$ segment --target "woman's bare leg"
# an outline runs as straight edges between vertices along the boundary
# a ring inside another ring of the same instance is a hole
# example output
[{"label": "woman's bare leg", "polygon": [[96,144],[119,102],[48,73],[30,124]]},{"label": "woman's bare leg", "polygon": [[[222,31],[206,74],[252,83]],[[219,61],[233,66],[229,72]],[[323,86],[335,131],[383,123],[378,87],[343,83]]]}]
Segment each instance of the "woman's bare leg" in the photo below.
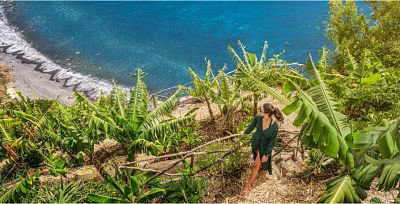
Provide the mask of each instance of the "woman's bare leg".
[{"label": "woman's bare leg", "polygon": [[240,191],[240,196],[243,197],[247,194],[248,191],[256,177],[260,168],[261,168],[261,162],[260,158],[259,151],[257,151],[257,154],[255,162],[251,170],[251,173],[246,184],[244,186],[241,192]]}]

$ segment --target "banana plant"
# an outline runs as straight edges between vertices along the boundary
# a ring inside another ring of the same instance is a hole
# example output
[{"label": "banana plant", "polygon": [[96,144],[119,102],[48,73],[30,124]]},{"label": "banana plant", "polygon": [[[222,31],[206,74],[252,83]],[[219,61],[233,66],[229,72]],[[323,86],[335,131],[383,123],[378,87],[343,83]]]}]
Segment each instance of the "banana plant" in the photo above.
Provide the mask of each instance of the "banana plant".
[{"label": "banana plant", "polygon": [[261,98],[265,98],[266,94],[256,86],[254,84],[252,79],[245,74],[243,74],[243,71],[247,73],[252,73],[252,76],[265,83],[270,86],[276,86],[279,82],[280,77],[280,73],[283,69],[280,68],[285,65],[276,63],[277,60],[269,62],[267,59],[267,54],[268,44],[265,40],[264,44],[260,59],[257,58],[257,55],[246,51],[245,46],[238,40],[238,45],[241,49],[243,56],[243,60],[236,52],[231,45],[228,46],[228,50],[232,55],[237,64],[237,68],[235,71],[235,79],[238,79],[238,85],[241,90],[248,91],[252,93],[253,105],[253,115],[257,114],[258,108],[258,102]]},{"label": "banana plant", "polygon": [[24,157],[34,151],[38,152],[42,155],[42,150],[41,146],[44,146],[41,137],[43,134],[51,129],[52,122],[48,120],[48,115],[52,112],[54,101],[42,101],[40,100],[34,101],[24,98],[21,93],[18,93],[18,98],[1,107],[5,109],[0,117],[0,140],[1,144],[0,144],[5,151],[9,161],[18,167],[22,167],[22,163],[26,163]]},{"label": "banana plant", "polygon": [[236,110],[240,107],[244,99],[241,96],[241,92],[237,90],[237,85],[234,77],[230,76],[223,71],[226,69],[221,69],[216,77],[217,79],[216,83],[217,91],[214,97],[214,102],[218,105],[222,115],[223,115],[226,127],[229,131],[233,131],[233,115]]},{"label": "banana plant", "polygon": [[192,68],[189,67],[188,70],[191,76],[193,83],[193,85],[195,86],[186,88],[185,91],[191,96],[197,97],[206,103],[211,120],[214,122],[215,118],[211,105],[211,101],[215,93],[215,87],[216,83],[212,73],[211,64],[210,60],[208,60],[207,63],[207,70],[205,74],[204,79],[202,79],[194,72]]},{"label": "banana plant", "polygon": [[[342,182],[333,182],[328,185],[327,190],[322,195],[319,202],[342,203],[359,202],[367,197],[365,190],[369,190],[374,179],[378,176],[378,190],[388,191],[399,189],[400,175],[400,155],[398,145],[400,142],[400,134],[399,130],[400,126],[400,117],[388,124],[383,124],[386,126],[371,128],[362,134],[353,134],[353,139],[351,147],[354,152],[362,155],[359,161],[359,165],[348,174],[338,178]],[[371,155],[366,154],[366,152],[371,152]]]},{"label": "banana plant", "polygon": [[88,194],[87,197],[90,201],[97,203],[145,203],[152,202],[153,199],[164,196],[166,193],[164,189],[158,188],[152,188],[147,192],[143,192],[143,184],[137,176],[130,176],[129,180],[129,184],[120,185],[114,180],[110,177],[107,177],[107,182],[113,187],[120,197],[119,198],[115,198],[102,195]]},{"label": "banana plant", "polygon": [[33,187],[39,183],[39,179],[38,174],[35,174],[32,178],[28,176],[20,181],[11,189],[5,192],[0,198],[0,203],[21,203],[23,198],[27,197],[26,196],[34,191]]},{"label": "banana plant", "polygon": [[286,114],[290,114],[300,109],[294,123],[295,126],[303,125],[300,136],[304,144],[314,148],[318,148],[328,156],[333,158],[338,157],[339,161],[350,167],[354,167],[354,159],[345,140],[350,134],[350,129],[345,121],[345,116],[337,110],[337,103],[333,97],[331,92],[320,75],[310,56],[307,63],[306,68],[310,76],[310,80],[314,80],[315,85],[305,91],[301,89],[298,85],[289,80],[283,87],[283,92],[287,93],[295,91],[297,95],[292,103],[284,108],[283,111]]},{"label": "banana plant", "polygon": [[377,82],[382,80],[382,71],[384,71],[384,66],[380,60],[378,59],[374,53],[367,49],[364,50],[361,56],[361,61],[358,63],[355,59],[350,53],[350,51],[346,48],[346,55],[344,67],[350,77],[354,77],[357,79],[360,86],[364,85],[368,86],[372,85]]},{"label": "banana plant", "polygon": [[144,74],[141,69],[136,69],[135,79],[136,83],[135,87],[130,90],[130,96],[116,86],[114,86],[110,95],[106,96],[102,96],[94,104],[80,94],[76,94],[76,102],[79,106],[79,110],[88,110],[83,112],[90,128],[89,130],[96,132],[98,127],[102,127],[103,131],[97,133],[104,133],[109,137],[114,139],[124,145],[129,145],[129,153],[128,160],[133,160],[136,153],[142,152],[156,154],[163,151],[163,147],[155,141],[165,139],[169,133],[177,131],[181,127],[187,126],[194,121],[194,116],[192,112],[190,114],[180,118],[174,118],[171,114],[175,108],[181,94],[183,88],[180,88],[173,94],[155,108],[151,110],[149,108],[149,102],[146,85],[143,80]]}]

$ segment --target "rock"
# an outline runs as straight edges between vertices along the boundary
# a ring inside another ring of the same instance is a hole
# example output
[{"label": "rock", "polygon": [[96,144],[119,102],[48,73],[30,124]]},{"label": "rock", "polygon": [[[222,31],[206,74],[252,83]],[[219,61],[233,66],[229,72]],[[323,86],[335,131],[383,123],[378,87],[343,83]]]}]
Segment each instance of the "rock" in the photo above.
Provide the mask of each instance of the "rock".
[{"label": "rock", "polygon": [[179,105],[182,106],[190,104],[196,104],[201,103],[203,102],[199,99],[191,96],[187,96],[180,98],[180,100],[178,102]]}]

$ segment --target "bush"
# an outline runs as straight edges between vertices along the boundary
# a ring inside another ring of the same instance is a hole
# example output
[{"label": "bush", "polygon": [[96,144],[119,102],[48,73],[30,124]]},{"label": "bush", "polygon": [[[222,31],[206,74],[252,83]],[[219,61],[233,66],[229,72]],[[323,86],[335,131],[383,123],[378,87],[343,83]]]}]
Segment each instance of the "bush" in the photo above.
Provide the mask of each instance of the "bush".
[{"label": "bush", "polygon": [[358,7],[355,1],[346,1],[346,3],[342,3],[342,1],[330,1],[330,20],[327,24],[327,36],[336,47],[337,49],[333,62],[337,65],[343,65],[344,63],[343,59],[348,48],[350,52],[356,59],[360,59],[362,52],[365,48],[369,49],[375,53],[382,62],[390,67],[394,67],[399,64],[400,60],[400,37],[398,34],[400,31],[400,1],[370,1],[366,3],[372,10],[371,16],[366,15],[358,9]]}]

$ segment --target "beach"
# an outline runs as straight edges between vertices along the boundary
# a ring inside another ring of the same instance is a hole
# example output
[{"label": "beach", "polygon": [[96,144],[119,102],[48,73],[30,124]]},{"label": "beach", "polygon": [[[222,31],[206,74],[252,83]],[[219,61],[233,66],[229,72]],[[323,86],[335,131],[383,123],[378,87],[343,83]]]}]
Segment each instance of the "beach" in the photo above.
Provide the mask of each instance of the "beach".
[{"label": "beach", "polygon": [[34,70],[36,66],[35,64],[30,64],[24,63],[11,54],[0,53],[0,64],[10,68],[10,83],[6,85],[7,87],[7,93],[14,95],[17,91],[22,93],[26,97],[34,99],[57,99],[61,102],[67,104],[72,104],[73,100],[72,96],[73,94],[73,87],[64,87],[62,81],[58,82],[55,80],[50,80],[51,75],[42,73]]}]

